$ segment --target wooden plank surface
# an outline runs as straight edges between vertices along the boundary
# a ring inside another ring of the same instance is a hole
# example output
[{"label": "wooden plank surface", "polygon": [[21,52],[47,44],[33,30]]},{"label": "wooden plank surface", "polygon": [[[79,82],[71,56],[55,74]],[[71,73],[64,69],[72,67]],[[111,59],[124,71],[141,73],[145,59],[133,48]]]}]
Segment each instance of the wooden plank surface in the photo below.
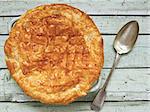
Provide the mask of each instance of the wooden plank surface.
[{"label": "wooden plank surface", "polygon": [[[150,35],[139,35],[139,37],[134,49],[133,50],[133,51],[126,55],[122,57],[119,64],[118,63],[118,68],[127,68],[132,67],[130,68],[137,67],[150,67],[150,60],[149,58],[150,54],[149,50],[150,52]],[[104,68],[111,68],[114,58],[115,54],[113,47],[113,44],[112,46],[115,36],[109,35],[103,35],[104,41],[104,52],[105,56],[104,61],[105,61],[104,66]],[[7,36],[0,36],[0,63],[1,61],[0,66],[0,68],[6,68],[5,61],[5,57],[3,48],[5,40],[6,40]]]},{"label": "wooden plank surface", "polygon": [[[129,101],[142,100],[150,100],[150,82],[149,84],[150,76],[150,68],[148,69],[116,69],[111,80],[107,89],[107,96],[106,100],[109,101],[126,101],[131,100]],[[34,100],[30,98],[25,95],[24,93],[18,86],[12,78],[11,78],[7,69],[3,69],[1,70],[0,71],[0,101],[16,101],[21,102],[28,101],[32,101]],[[90,93],[85,97],[78,99],[78,101],[92,101],[96,93],[96,92],[94,93]],[[111,69],[103,69],[101,75],[101,85],[104,82],[110,70]]]},{"label": "wooden plank surface", "polygon": [[[58,106],[46,105],[39,103],[0,103],[0,112],[95,112],[91,110],[90,109],[90,102],[79,102],[77,103],[73,103],[69,105],[65,106]],[[140,101],[138,102],[107,102],[105,103],[103,108],[102,108],[101,112],[149,112],[150,108],[150,102]]]},{"label": "wooden plank surface", "polygon": [[149,0],[132,0],[126,1],[128,0],[112,0],[114,1],[108,0],[92,0],[92,3],[91,1],[83,0],[77,1],[79,0],[50,0],[52,1],[47,0],[39,1],[39,0],[35,2],[36,1],[30,0],[32,1],[20,1],[14,2],[14,0],[9,0],[5,1],[0,1],[1,8],[0,9],[0,16],[17,15],[19,15],[23,13],[27,10],[39,5],[43,4],[54,3],[66,3],[78,8],[84,11],[89,14],[110,15],[118,15],[116,14],[125,15],[149,15],[150,13],[150,4]]},{"label": "wooden plank surface", "polygon": [[[140,28],[139,33],[142,34],[150,34],[150,16],[91,16],[91,17],[103,35],[104,34],[116,34],[123,25],[132,20],[134,20],[138,21]],[[12,20],[18,17],[0,17],[0,34],[8,34],[9,32],[9,26]]]},{"label": "wooden plank surface", "polygon": [[[96,93],[97,92],[90,93],[85,97],[80,98],[76,102],[71,104],[67,106],[61,106],[45,105],[38,102],[30,102],[34,100],[24,94],[22,90],[18,86],[15,81],[11,78],[9,73],[5,65],[3,48],[8,32],[8,26],[11,20],[17,16],[21,15],[23,13],[27,10],[39,5],[47,3],[66,3],[78,8],[89,14],[100,30],[104,35],[105,62],[104,67],[101,74],[101,82],[104,82],[110,70],[114,58],[114,51],[112,47],[112,44],[115,36],[110,34],[116,34],[122,25],[131,20],[138,20],[140,27],[140,35],[135,47],[131,53],[125,56],[123,56],[111,80],[107,89],[107,95],[106,102],[102,111],[100,112],[149,112],[150,110],[150,58],[149,60],[150,52],[150,1],[148,0],[90,0],[92,1],[83,0],[77,1],[79,0],[39,0],[35,2],[34,0],[29,1],[25,0],[20,1],[16,0],[4,0],[0,2],[0,112],[55,112],[94,112],[90,110],[90,101],[92,101]],[[144,99],[146,101],[140,101]],[[119,15],[121,16],[114,16]]]}]

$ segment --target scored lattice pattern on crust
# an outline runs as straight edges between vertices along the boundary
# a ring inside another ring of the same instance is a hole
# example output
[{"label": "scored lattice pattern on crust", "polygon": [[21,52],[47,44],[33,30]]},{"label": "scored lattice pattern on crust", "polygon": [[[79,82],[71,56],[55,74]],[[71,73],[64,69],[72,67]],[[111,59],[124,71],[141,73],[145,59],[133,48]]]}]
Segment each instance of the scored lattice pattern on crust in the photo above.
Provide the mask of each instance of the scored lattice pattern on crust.
[{"label": "scored lattice pattern on crust", "polygon": [[95,25],[89,17],[84,13],[77,9],[67,5],[61,4],[53,4],[47,5],[40,6],[28,11],[23,15],[20,18],[16,23],[10,32],[9,37],[6,41],[5,46],[6,62],[12,76],[27,95],[31,96],[31,97],[44,103],[51,104],[67,104],[73,101],[78,97],[86,95],[91,86],[98,78],[103,65],[103,41],[101,36],[98,30]]}]

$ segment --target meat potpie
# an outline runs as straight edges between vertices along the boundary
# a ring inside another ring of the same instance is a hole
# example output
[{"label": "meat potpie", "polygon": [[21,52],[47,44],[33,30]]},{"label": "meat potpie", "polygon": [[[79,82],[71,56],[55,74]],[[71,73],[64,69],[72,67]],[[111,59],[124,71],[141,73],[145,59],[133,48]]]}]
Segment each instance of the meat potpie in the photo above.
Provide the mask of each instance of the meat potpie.
[{"label": "meat potpie", "polygon": [[62,4],[51,4],[49,5],[42,5],[28,11],[24,14],[19,19],[12,28],[9,37],[6,41],[4,49],[6,56],[6,62],[12,76],[25,93],[38,101],[48,104],[67,104],[82,96],[85,96],[91,87],[93,83],[97,80],[99,76],[104,63],[103,44],[103,40],[96,26],[93,22],[88,15],[78,9],[68,5]]}]

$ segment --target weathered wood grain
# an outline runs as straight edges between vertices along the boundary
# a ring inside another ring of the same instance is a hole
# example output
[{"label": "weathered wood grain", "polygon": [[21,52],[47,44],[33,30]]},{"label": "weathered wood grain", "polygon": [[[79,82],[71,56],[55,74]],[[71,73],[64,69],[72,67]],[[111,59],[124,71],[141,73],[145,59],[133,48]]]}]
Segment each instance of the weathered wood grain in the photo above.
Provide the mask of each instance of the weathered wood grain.
[{"label": "weathered wood grain", "polygon": [[[126,101],[131,100],[129,101],[140,100],[150,100],[150,82],[149,84],[150,76],[150,68],[148,69],[116,69],[111,80],[107,89],[107,96],[106,100],[109,101]],[[21,102],[28,101],[32,101],[34,100],[26,96],[23,92],[18,86],[15,81],[11,78],[7,69],[3,69],[1,70],[0,71],[0,101],[16,101]],[[92,92],[94,93],[90,93],[85,97],[78,99],[78,101],[91,101],[94,97],[96,93],[97,92]],[[103,69],[101,75],[101,83],[103,84],[110,70],[111,69]]]},{"label": "weathered wood grain", "polygon": [[0,14],[1,16],[12,15],[19,15],[23,13],[27,10],[39,5],[43,4],[56,3],[66,3],[78,8],[84,11],[89,14],[93,14],[106,15],[111,14],[115,15],[119,14],[124,15],[126,14],[131,15],[149,15],[150,13],[150,4],[149,0],[132,0],[128,1],[124,0],[112,0],[114,1],[108,0],[94,0],[90,1],[84,0],[77,1],[79,0],[50,0],[52,1],[47,0],[39,1],[39,0],[35,2],[36,1],[31,0],[31,1],[19,1],[17,0],[15,3],[14,0],[12,1],[8,0],[10,1],[0,1],[1,8],[0,9]]},{"label": "weathered wood grain", "polygon": [[[139,37],[134,49],[133,50],[132,52],[124,56],[123,55],[118,66],[118,68],[140,67],[150,67],[150,60],[149,58],[150,54],[149,50],[150,52],[150,35],[139,35]],[[105,60],[104,67],[105,68],[110,68],[112,65],[114,59],[115,53],[112,46],[115,36],[109,35],[103,35],[104,41],[104,51],[105,57],[104,62]],[[6,40],[7,36],[0,36],[0,68],[6,68],[5,61],[5,57],[3,48],[5,40]]]},{"label": "weathered wood grain", "polygon": [[[102,34],[116,34],[121,27],[128,22],[132,20],[134,20],[138,21],[140,28],[140,29],[139,33],[144,34],[150,34],[150,16],[91,16],[91,17],[97,26],[100,30]],[[9,32],[9,25],[13,19],[18,18],[16,17],[0,17],[0,34],[8,34]]]},{"label": "weathered wood grain", "polygon": [[[29,1],[25,0],[20,1],[16,0],[4,0],[0,1],[0,68],[6,68],[4,57],[3,47],[7,36],[2,36],[1,34],[8,34],[8,26],[11,20],[15,17],[22,14],[27,10],[41,4],[50,3],[67,3],[78,8],[82,10],[91,16],[93,20],[103,34],[115,34],[119,30],[122,25],[131,20],[138,20],[140,27],[140,34],[150,34],[150,0],[89,0],[91,1],[83,0],[50,0],[52,1],[46,0],[33,0]],[[149,112],[150,110],[150,57],[149,59],[150,53],[150,35],[140,35],[135,48],[129,55],[123,56],[118,66],[118,69],[114,73],[109,85],[107,89],[107,95],[106,102],[102,111],[100,112]],[[46,105],[36,102],[29,102],[34,100],[26,96],[10,76],[7,69],[0,69],[0,112],[62,112],[95,112],[90,110],[90,102],[76,102],[71,104],[67,106],[62,106]],[[102,84],[106,78],[108,74],[110,69],[105,69],[111,67],[113,60],[114,56],[114,52],[112,46],[114,36],[104,35],[105,59],[105,63],[104,68],[102,72]],[[92,101],[96,93],[94,92],[89,94],[85,97],[79,99],[76,101]],[[113,16],[115,15],[122,15],[120,16]],[[139,101],[141,100],[148,100],[146,101]],[[116,102],[109,102],[111,101],[118,101]],[[131,102],[124,102],[129,101]]]},{"label": "weathered wood grain", "polygon": [[[77,103],[73,103],[69,105],[65,106],[58,106],[50,105],[46,105],[39,103],[0,103],[0,112],[95,112],[91,110],[90,109],[90,102],[79,102]],[[102,112],[149,112],[150,108],[150,103],[148,102],[143,101],[140,101],[136,102],[105,102],[104,106],[101,111]]]}]

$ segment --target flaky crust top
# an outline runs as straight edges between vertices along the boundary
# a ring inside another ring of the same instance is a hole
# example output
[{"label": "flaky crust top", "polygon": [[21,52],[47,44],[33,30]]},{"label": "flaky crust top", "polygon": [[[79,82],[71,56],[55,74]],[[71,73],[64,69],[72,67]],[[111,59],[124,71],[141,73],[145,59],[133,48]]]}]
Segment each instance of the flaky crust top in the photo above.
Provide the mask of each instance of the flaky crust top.
[{"label": "flaky crust top", "polygon": [[86,95],[91,86],[98,78],[103,65],[104,58],[103,49],[103,41],[101,36],[96,26],[90,18],[86,14],[79,10],[75,8],[68,5],[62,4],[52,4],[48,5],[42,5],[28,11],[23,15],[20,18],[13,27],[9,35],[9,37],[6,41],[5,46],[6,62],[11,74],[16,81],[26,94],[39,101],[49,104],[67,104],[73,101],[77,98]]}]

